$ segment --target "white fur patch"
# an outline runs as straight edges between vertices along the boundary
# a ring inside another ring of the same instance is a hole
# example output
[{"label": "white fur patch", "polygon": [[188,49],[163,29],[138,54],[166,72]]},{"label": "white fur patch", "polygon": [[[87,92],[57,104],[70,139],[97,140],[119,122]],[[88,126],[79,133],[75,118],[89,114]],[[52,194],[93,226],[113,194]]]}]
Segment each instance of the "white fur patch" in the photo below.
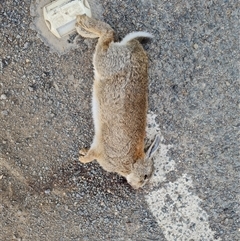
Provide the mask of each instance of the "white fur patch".
[{"label": "white fur patch", "polygon": [[139,37],[152,38],[153,38],[153,35],[149,33],[141,31],[137,32],[133,32],[128,34],[123,38],[121,42],[117,43],[114,44],[121,45],[126,45],[127,42],[131,41],[131,40]]},{"label": "white fur patch", "polygon": [[99,102],[95,91],[93,87],[92,105],[92,111],[94,126],[95,132],[94,139],[92,145],[92,147],[98,144],[96,142],[97,140],[97,136],[99,136],[101,130],[99,112]]}]

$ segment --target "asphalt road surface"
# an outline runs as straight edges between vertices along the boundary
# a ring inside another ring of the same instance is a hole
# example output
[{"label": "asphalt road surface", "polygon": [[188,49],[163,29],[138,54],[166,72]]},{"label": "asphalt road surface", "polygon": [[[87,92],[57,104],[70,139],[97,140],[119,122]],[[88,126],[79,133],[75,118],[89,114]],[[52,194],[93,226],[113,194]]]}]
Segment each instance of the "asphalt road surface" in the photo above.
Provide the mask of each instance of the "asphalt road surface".
[{"label": "asphalt road surface", "polygon": [[240,241],[240,182],[239,139],[240,116],[239,91],[239,67],[240,5],[238,0],[193,0],[162,0],[90,1],[94,17],[109,23],[116,30],[116,37],[120,39],[131,31],[148,31],[154,35],[153,40],[142,43],[149,56],[149,106],[147,136],[148,143],[157,132],[161,137],[161,147],[154,159],[155,171],[150,183],[142,189],[135,191],[127,183],[125,179],[113,173],[107,173],[95,162],[85,165],[78,163],[78,149],[90,145],[93,137],[93,125],[91,111],[91,90],[93,79],[92,57],[97,40],[83,38],[74,33],[59,41],[47,30],[42,17],[42,6],[50,1],[44,0],[0,0],[0,215],[0,240],[45,241],[61,240],[92,241],[98,240],[131,241],[157,240],[162,241]]}]

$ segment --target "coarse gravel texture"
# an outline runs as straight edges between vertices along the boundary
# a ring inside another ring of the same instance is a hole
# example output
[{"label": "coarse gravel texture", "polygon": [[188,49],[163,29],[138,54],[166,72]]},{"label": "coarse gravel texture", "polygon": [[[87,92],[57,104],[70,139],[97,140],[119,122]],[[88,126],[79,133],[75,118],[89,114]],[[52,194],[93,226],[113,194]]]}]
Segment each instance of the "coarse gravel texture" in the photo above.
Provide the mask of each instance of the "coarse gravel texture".
[{"label": "coarse gravel texture", "polygon": [[[144,197],[149,191],[148,185],[143,190],[134,191],[123,178],[111,173],[107,173],[95,162],[85,165],[78,163],[78,149],[90,145],[93,137],[93,125],[91,111],[91,90],[93,77],[92,58],[97,39],[84,39],[74,34],[69,37],[69,45],[74,41],[79,47],[62,54],[56,53],[40,38],[36,29],[32,28],[34,17],[30,13],[30,7],[40,1],[20,0],[2,0],[0,4],[0,187],[1,200],[0,205],[0,240],[79,240],[83,241],[106,240],[160,240],[167,240],[163,232],[164,227],[159,226]],[[201,208],[209,215],[209,227],[215,234],[215,240],[240,241],[240,189],[239,132],[240,123],[239,82],[239,46],[240,26],[239,15],[240,3],[236,0],[203,1],[175,0],[164,1],[156,0],[109,1],[101,0],[93,2],[102,9],[102,19],[111,25],[116,31],[117,37],[121,38],[131,31],[149,31],[156,37],[143,44],[149,55],[149,110],[156,114],[165,144],[172,144],[167,156],[176,161],[176,169],[168,174],[166,182],[173,182],[185,172],[193,179],[193,187],[191,191],[201,199]]]}]

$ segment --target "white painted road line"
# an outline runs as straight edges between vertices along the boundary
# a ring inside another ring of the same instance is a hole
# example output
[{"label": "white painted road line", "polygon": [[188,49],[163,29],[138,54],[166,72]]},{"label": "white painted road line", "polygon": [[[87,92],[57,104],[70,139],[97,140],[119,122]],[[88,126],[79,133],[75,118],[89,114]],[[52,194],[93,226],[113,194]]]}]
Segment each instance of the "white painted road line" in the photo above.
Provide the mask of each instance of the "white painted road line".
[{"label": "white painted road line", "polygon": [[[208,214],[200,207],[201,199],[189,190],[193,187],[192,178],[186,174],[184,174],[174,182],[167,183],[161,188],[150,192],[145,197],[151,211],[155,217],[164,234],[166,239],[170,241],[188,241],[192,240],[197,241],[207,241],[216,240],[220,241],[220,239],[214,239],[214,233],[210,228],[208,222]],[[152,179],[150,185],[157,187],[162,182],[166,181],[166,173],[175,169],[175,161],[168,158],[167,153],[171,145],[163,145],[163,143],[154,158],[155,167],[155,171]],[[148,114],[148,121],[147,136],[151,141],[158,132],[161,137],[160,129],[155,120],[156,116],[152,114]],[[163,140],[162,136],[161,140]]]}]

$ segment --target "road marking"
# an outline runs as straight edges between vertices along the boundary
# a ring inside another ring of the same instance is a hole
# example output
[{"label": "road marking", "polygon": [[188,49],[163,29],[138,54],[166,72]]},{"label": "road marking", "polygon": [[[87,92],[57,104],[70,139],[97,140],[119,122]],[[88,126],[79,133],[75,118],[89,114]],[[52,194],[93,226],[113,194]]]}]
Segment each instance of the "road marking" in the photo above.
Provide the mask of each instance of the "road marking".
[{"label": "road marking", "polygon": [[[159,149],[154,156],[154,166],[155,170],[153,175],[150,181],[151,185],[157,185],[162,182],[165,181],[166,177],[166,173],[175,169],[175,162],[167,157],[167,153],[168,151],[172,146],[173,145],[168,145],[160,144],[160,148]],[[150,145],[151,142],[154,138],[157,133],[159,134],[161,141],[161,143],[164,139],[162,135],[161,134],[159,126],[154,119],[158,116],[154,114],[148,114],[147,123],[148,123],[147,132],[147,141],[148,139],[147,145]]]},{"label": "road marking", "polygon": [[[208,222],[208,214],[200,207],[201,199],[189,190],[194,187],[191,177],[186,174],[184,174],[174,182],[163,183],[166,179],[166,174],[175,169],[175,161],[170,159],[167,155],[168,150],[173,146],[161,144],[161,146],[154,158],[155,170],[152,179],[149,184],[157,189],[150,192],[145,197],[151,211],[155,217],[167,240],[172,241],[176,240],[179,241],[186,240],[207,241],[216,240],[220,241],[220,239],[214,239],[214,233],[210,228]],[[156,115],[150,113],[148,116],[147,138],[151,141],[158,132],[161,137],[161,141],[164,140],[160,132],[160,129],[155,120]],[[157,188],[162,182],[161,188]]]}]

